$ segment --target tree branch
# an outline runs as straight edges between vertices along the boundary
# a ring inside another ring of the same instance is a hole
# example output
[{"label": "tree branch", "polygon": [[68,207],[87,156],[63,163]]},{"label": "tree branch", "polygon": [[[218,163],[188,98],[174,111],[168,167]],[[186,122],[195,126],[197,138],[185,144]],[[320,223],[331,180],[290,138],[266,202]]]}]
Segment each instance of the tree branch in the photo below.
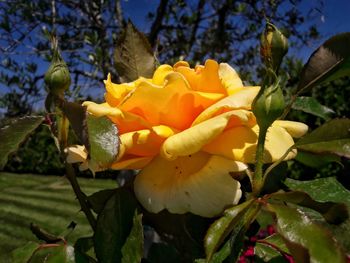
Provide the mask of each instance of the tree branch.
[{"label": "tree branch", "polygon": [[157,9],[156,17],[151,27],[151,29],[148,37],[151,45],[153,47],[155,47],[158,35],[162,27],[162,23],[164,16],[165,15],[167,6],[169,1],[167,0],[161,0]]}]

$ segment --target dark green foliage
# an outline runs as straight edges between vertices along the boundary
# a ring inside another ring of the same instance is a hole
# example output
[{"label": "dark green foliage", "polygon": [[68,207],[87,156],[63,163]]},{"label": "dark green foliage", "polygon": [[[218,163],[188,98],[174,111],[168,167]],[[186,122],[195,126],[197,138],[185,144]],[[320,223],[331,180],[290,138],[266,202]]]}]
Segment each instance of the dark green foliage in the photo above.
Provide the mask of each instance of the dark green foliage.
[{"label": "dark green foliage", "polygon": [[41,125],[33,134],[29,136],[28,140],[22,145],[14,156],[10,160],[4,170],[12,171],[21,172],[30,172],[42,174],[62,174],[63,170],[63,165],[60,159],[58,150],[47,126]]},{"label": "dark green foliage", "polygon": [[98,215],[97,222],[97,227],[93,237],[94,241],[94,246],[97,258],[101,263],[110,262],[122,262],[122,249],[133,227],[133,220],[136,210],[136,201],[131,193],[125,189],[119,188],[114,193],[108,200],[100,214]]}]

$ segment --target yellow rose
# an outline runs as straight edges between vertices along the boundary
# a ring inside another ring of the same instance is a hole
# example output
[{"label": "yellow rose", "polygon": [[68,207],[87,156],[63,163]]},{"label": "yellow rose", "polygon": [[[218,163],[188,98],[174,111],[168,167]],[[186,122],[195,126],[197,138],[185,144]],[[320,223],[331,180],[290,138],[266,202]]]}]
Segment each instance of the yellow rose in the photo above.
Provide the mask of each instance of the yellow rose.
[{"label": "yellow rose", "polygon": [[[247,170],[246,163],[255,163],[255,151],[259,129],[255,117],[251,111],[251,105],[260,87],[245,87],[234,69],[225,63],[219,64],[212,60],[207,60],[204,66],[198,66],[194,69],[190,68],[187,62],[181,61],[172,66],[163,64],[156,70],[152,79],[141,78],[131,83],[113,84],[109,75],[105,82],[106,88],[105,103],[83,102],[89,113],[98,116],[108,116],[118,127],[120,132],[121,148],[117,159],[110,168],[117,169],[141,169],[135,180],[134,188],[137,198],[148,211],[156,213],[166,209],[173,213],[184,213],[189,212],[206,217],[217,216],[225,207],[238,203],[241,197],[240,183],[231,177],[230,173]],[[307,130],[307,126],[301,123],[286,121],[275,121],[268,131],[266,141],[265,162],[273,162],[279,159],[294,142],[292,137],[301,137]],[[296,151],[289,153],[286,159],[294,158]]]}]

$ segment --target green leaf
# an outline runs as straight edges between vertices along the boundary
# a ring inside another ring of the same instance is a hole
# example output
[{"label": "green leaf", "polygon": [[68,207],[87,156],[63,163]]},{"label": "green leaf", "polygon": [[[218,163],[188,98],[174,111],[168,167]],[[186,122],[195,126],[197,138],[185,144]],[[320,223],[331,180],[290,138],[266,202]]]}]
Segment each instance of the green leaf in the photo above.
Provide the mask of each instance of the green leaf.
[{"label": "green leaf", "polygon": [[334,111],[327,107],[320,104],[315,98],[311,97],[298,97],[292,106],[292,108],[296,110],[300,110],[313,115],[317,116],[326,120],[329,120],[332,114],[334,114]]},{"label": "green leaf", "polygon": [[322,178],[309,181],[301,181],[290,179],[286,179],[285,184],[291,189],[297,191],[302,191],[307,193],[315,200],[323,202],[329,201],[336,202],[343,202],[350,206],[350,192],[346,189],[333,177],[328,177],[326,178]]},{"label": "green leaf", "polygon": [[307,166],[314,168],[320,168],[330,163],[336,162],[337,163],[341,165],[341,159],[339,156],[332,154],[316,154],[308,152],[298,151],[297,155],[294,159]]},{"label": "green leaf", "polygon": [[64,114],[68,119],[73,130],[80,142],[85,145],[86,148],[89,149],[88,137],[87,133],[86,124],[86,107],[84,107],[80,104],[72,102],[62,101],[62,103],[61,108]]},{"label": "green leaf", "polygon": [[326,263],[330,262],[339,263],[346,262],[346,256],[343,250],[326,229],[315,223],[304,213],[294,208],[285,205],[273,204],[267,204],[266,206],[269,211],[275,214],[277,223],[277,231],[285,240],[288,248],[296,261],[297,262],[322,262]]},{"label": "green leaf", "polygon": [[39,247],[39,243],[29,242],[27,244],[14,250],[12,253],[12,262],[15,263],[26,263],[28,262]]},{"label": "green leaf", "polygon": [[339,34],[329,39],[314,52],[310,57],[308,61],[305,65],[302,71],[298,89],[299,94],[320,83],[327,81],[333,80],[350,74],[350,33],[342,33],[344,34]]},{"label": "green leaf", "polygon": [[108,201],[106,203],[102,211],[98,216],[96,230],[94,234],[94,245],[97,258],[99,262],[107,263],[110,262],[121,262],[122,256],[121,250],[131,231],[133,224],[133,219],[136,209],[137,203],[133,195],[123,188],[118,188]]},{"label": "green leaf", "polygon": [[[314,199],[318,201],[324,201],[343,202],[347,204],[350,210],[350,192],[346,189],[333,177],[329,177],[327,178],[323,178],[310,181],[300,181],[289,179],[286,180],[286,184],[293,190],[298,190],[306,192]],[[349,237],[350,229],[350,221],[349,219],[339,226],[327,225],[332,231],[338,241],[345,247],[350,255],[350,241]],[[317,215],[312,214],[313,218],[320,220]],[[318,221],[321,223],[323,221]]]},{"label": "green leaf", "polygon": [[216,251],[223,242],[228,235],[235,229],[236,225],[244,215],[244,214],[253,203],[254,200],[250,200],[241,204],[225,210],[224,215],[213,223],[209,228],[205,237],[204,242],[205,250],[207,259],[210,260]]},{"label": "green leaf", "polygon": [[141,76],[147,78],[151,78],[155,69],[156,65],[156,59],[153,52],[151,47],[146,37],[140,32],[136,28],[130,20],[127,25],[124,33],[118,43],[115,52],[115,63],[116,69],[122,80],[122,82],[130,82],[135,80]]},{"label": "green leaf", "polygon": [[73,247],[67,245],[63,245],[53,249],[53,253],[48,253],[47,256],[47,261],[44,262],[48,263],[75,263],[74,255],[74,251]]},{"label": "green leaf", "polygon": [[339,224],[343,222],[349,218],[349,213],[346,204],[342,203],[338,203],[327,201],[329,202],[319,202],[312,199],[307,193],[300,191],[293,191],[289,192],[277,192],[270,195],[270,198],[273,199],[296,204],[305,207],[312,209],[320,213],[328,223],[335,224]]},{"label": "green leaf", "polygon": [[290,254],[290,252],[287,247],[282,237],[278,234],[274,234],[266,238],[261,240],[257,240],[254,250],[256,255],[261,258],[266,262],[268,262],[272,259],[281,256],[281,253],[285,253]]},{"label": "green leaf", "polygon": [[91,207],[96,214],[100,214],[102,211],[106,203],[116,191],[115,189],[106,189],[94,193],[91,195],[87,197],[89,203]]},{"label": "green leaf", "polygon": [[90,256],[86,253],[90,250],[92,250],[94,244],[93,241],[93,237],[82,237],[84,238],[79,238],[76,242],[74,246],[74,250],[75,260],[76,263],[93,263],[97,261]]},{"label": "green leaf", "polygon": [[43,262],[52,263],[73,263],[75,262],[74,257],[74,248],[70,246],[64,244],[60,245],[46,244],[42,244],[33,255],[29,262],[27,263],[39,263]]},{"label": "green leaf", "polygon": [[0,170],[2,170],[6,164],[10,154],[15,152],[19,147],[21,143],[23,143],[30,134],[32,132],[43,122],[44,118],[41,116],[29,116],[25,117],[12,120],[10,124],[0,129]]},{"label": "green leaf", "polygon": [[136,211],[133,220],[133,225],[130,234],[127,239],[123,247],[122,248],[122,262],[125,263],[133,262],[134,263],[140,263],[143,256],[144,235],[143,237],[143,235],[142,214],[138,214]]},{"label": "green leaf", "polygon": [[350,119],[344,119],[335,119],[328,122],[316,129],[299,140],[295,145],[299,149],[310,152],[319,153],[332,153],[349,158],[350,158]]},{"label": "green leaf", "polygon": [[97,170],[108,167],[115,159],[119,151],[119,143],[118,130],[115,124],[105,116],[97,117],[87,113],[86,108],[77,103],[63,101],[61,107],[63,112],[67,117],[74,131],[78,138],[85,146],[89,153],[89,157],[91,162],[90,167],[94,167]]},{"label": "green leaf", "polygon": [[89,155],[90,159],[94,166],[101,168],[106,168],[115,160],[117,155],[119,151],[119,143],[118,130],[115,124],[111,120],[104,116],[102,117],[96,117],[88,113],[86,120],[87,120],[88,138],[90,147],[89,150]]}]

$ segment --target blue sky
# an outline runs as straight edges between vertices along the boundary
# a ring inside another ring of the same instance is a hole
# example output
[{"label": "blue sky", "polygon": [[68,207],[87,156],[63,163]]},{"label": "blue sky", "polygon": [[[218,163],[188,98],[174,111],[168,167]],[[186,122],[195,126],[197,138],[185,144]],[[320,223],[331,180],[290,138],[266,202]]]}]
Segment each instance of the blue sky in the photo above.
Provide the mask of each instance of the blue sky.
[{"label": "blue sky", "polygon": [[[318,29],[322,37],[318,41],[313,41],[304,46],[300,49],[290,49],[289,54],[294,55],[300,58],[305,62],[314,50],[319,46],[327,39],[331,36],[341,32],[350,32],[350,0],[324,0],[323,3],[322,13],[316,13],[317,19],[312,21],[316,23]],[[132,20],[141,31],[148,32],[151,24],[151,22],[146,18],[148,13],[156,10],[159,0],[121,0],[124,17]],[[314,7],[316,2],[320,2],[317,0],[303,0],[300,6],[301,11],[305,11],[310,9],[310,7]],[[8,89],[0,84],[0,95],[8,90]],[[40,67],[40,71],[45,72],[47,65],[43,63]],[[0,53],[0,61],[2,59]]]},{"label": "blue sky", "polygon": [[[290,52],[295,54],[306,62],[307,59],[315,49],[331,36],[343,32],[350,32],[350,0],[324,0],[323,12],[319,14],[319,18],[315,21],[318,29],[322,36],[319,40],[310,42],[300,50],[290,50]],[[150,23],[146,18],[147,13],[156,9],[159,2],[158,0],[122,0],[122,6],[125,16],[131,19],[141,31],[145,32],[149,31]],[[308,10],[315,5],[318,0],[303,0],[300,6],[300,10]]]}]

